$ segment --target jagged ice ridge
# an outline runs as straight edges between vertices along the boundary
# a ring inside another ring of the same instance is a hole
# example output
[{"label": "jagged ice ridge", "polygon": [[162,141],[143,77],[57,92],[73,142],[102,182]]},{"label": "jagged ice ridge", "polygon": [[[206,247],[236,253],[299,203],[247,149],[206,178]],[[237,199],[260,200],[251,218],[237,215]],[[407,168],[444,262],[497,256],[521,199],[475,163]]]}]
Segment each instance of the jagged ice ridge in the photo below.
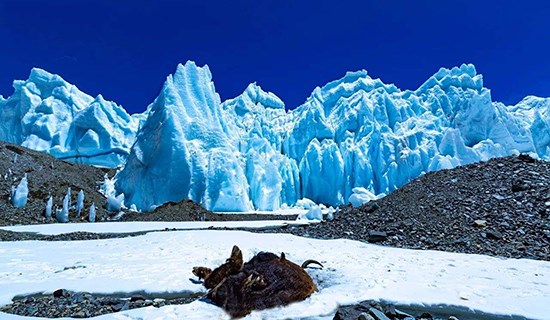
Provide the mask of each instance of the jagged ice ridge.
[{"label": "jagged ice ridge", "polygon": [[37,68],[33,68],[27,81],[13,81],[14,93],[6,99],[0,98],[0,139],[36,150],[48,152],[58,158],[76,162],[109,167],[115,167],[123,164],[128,154],[141,120],[145,117],[146,113],[131,116],[121,107],[112,102],[107,101],[100,95],[94,98],[82,92],[75,86],[68,83],[60,77]]},{"label": "jagged ice ridge", "polygon": [[513,107],[492,101],[490,93],[472,64],[449,69],[441,69],[416,90],[403,90],[369,77],[366,71],[349,72],[342,78],[315,89],[303,105],[288,112],[279,97],[252,83],[238,97],[222,102],[216,91],[209,68],[188,61],[167,78],[159,95],[145,113],[129,116],[123,108],[98,96],[93,99],[59,77],[34,68],[28,81],[14,81],[15,93],[7,99],[0,98],[0,139],[48,152],[62,159],[112,167],[124,165],[116,177],[115,187],[117,194],[123,194],[126,206],[134,205],[137,209],[148,210],[163,203],[189,198],[214,211],[276,210],[281,207],[294,205],[303,198],[330,205],[337,205],[390,192],[428,171],[450,168],[490,158],[525,152],[533,153],[544,159],[550,159],[549,99],[529,96]]}]

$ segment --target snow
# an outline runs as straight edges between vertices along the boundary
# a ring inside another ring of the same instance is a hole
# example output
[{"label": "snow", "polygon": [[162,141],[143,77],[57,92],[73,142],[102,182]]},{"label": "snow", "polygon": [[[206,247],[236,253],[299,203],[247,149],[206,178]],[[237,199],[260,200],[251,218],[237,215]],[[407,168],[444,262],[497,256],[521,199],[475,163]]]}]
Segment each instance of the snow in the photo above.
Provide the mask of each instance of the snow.
[{"label": "snow", "polygon": [[18,208],[24,208],[27,203],[29,190],[28,187],[28,183],[26,173],[25,175],[21,180],[17,187],[14,190],[14,191],[12,195],[11,201],[13,205],[14,206]]},{"label": "snow", "polygon": [[334,215],[336,211],[334,208],[330,207],[329,209],[328,207],[327,214],[327,219],[328,221],[332,221],[334,219]]},{"label": "snow", "polygon": [[299,214],[297,218],[297,220],[323,220],[323,215],[322,210],[319,206],[315,205],[314,204],[307,212]]},{"label": "snow", "polygon": [[[308,209],[304,209],[303,207],[293,206],[295,207],[283,207],[277,210],[269,211],[256,210],[252,211],[248,211],[247,214],[251,214],[272,215],[298,215],[302,213],[307,212],[311,206],[315,205],[315,203],[311,202],[311,205],[308,206]],[[229,214],[242,214],[242,212],[215,212],[215,213],[228,215]]]},{"label": "snow", "polygon": [[123,205],[124,199],[124,194],[121,194],[116,197],[110,196],[107,197],[107,200],[106,209],[111,212],[115,212],[117,213],[121,211]]},{"label": "snow", "polygon": [[[366,71],[348,72],[342,78],[315,89],[303,104],[287,112],[284,102],[273,93],[265,91],[256,83],[249,84],[240,96],[221,102],[209,68],[189,61],[167,77],[162,90],[145,113],[129,116],[122,107],[99,96],[92,98],[57,76],[35,68],[27,81],[14,81],[15,94],[0,102],[0,139],[50,153],[62,159],[112,167],[123,166],[112,181],[113,199],[124,193],[124,206],[146,211],[169,201],[194,200],[210,210],[228,212],[261,211],[300,206],[300,199],[309,198],[313,203],[335,206],[351,201],[358,205],[372,195],[387,194],[426,172],[450,168],[496,157],[528,152],[542,159],[550,160],[550,98],[527,97],[512,107],[492,100],[490,89],[483,87],[483,78],[471,63],[448,69],[442,68],[415,90],[404,90],[370,77]],[[365,192],[352,192],[361,187]]]},{"label": "snow", "polygon": [[358,207],[372,200],[376,200],[378,197],[369,191],[364,188],[360,187],[357,187],[352,189],[352,194],[347,201],[353,205],[351,206]]},{"label": "snow", "polygon": [[[201,285],[191,281],[193,265],[215,266],[224,262],[234,244],[240,247],[246,260],[260,251],[285,252],[287,259],[300,263],[307,259],[316,259],[325,265],[325,269],[307,269],[320,289],[306,300],[284,307],[254,312],[244,319],[331,319],[338,305],[352,303],[367,299],[382,299],[403,304],[440,304],[460,306],[486,312],[507,315],[519,315],[535,319],[546,319],[548,314],[550,262],[521,259],[507,259],[484,256],[432,251],[420,251],[384,247],[347,240],[316,240],[281,234],[257,234],[240,231],[191,230],[153,233],[135,237],[103,240],[46,242],[38,241],[0,242],[0,304],[9,303],[14,295],[42,292],[50,293],[59,288],[105,294],[141,292],[162,294],[180,292],[206,292]],[[221,309],[202,299],[191,304],[137,309],[101,316],[93,319],[230,319]],[[23,319],[21,317],[0,313],[2,319]],[[99,224],[82,224],[91,228]]]},{"label": "snow", "polygon": [[207,221],[185,222],[102,222],[91,224],[82,223],[60,224],[31,225],[11,226],[2,226],[0,229],[21,232],[29,232],[47,235],[57,235],[66,233],[79,232],[110,233],[126,233],[155,231],[169,229],[187,230],[194,229],[223,228],[256,228],[277,227],[291,225],[304,225],[313,222],[303,221],[275,220],[268,220],[266,221]]},{"label": "snow", "polygon": [[308,210],[312,207],[317,205],[315,203],[310,199],[306,198],[302,198],[296,202],[296,208],[300,208]]}]

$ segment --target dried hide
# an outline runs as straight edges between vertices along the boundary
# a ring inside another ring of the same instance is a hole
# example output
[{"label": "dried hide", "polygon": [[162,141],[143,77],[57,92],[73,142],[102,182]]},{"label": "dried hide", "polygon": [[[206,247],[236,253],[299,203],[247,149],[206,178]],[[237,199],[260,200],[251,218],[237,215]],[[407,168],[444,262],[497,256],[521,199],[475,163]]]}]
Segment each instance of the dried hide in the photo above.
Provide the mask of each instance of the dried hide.
[{"label": "dried hide", "polygon": [[193,273],[200,278],[204,278],[204,285],[209,290],[207,297],[217,305],[223,308],[233,317],[241,317],[247,315],[253,310],[258,310],[281,306],[294,302],[304,300],[318,289],[304,268],[311,263],[321,264],[313,260],[309,260],[300,266],[286,259],[283,252],[280,257],[272,253],[266,252],[259,253],[248,262],[243,264],[242,253],[238,247],[234,246],[230,258],[223,264],[214,270],[204,267],[193,267]]}]

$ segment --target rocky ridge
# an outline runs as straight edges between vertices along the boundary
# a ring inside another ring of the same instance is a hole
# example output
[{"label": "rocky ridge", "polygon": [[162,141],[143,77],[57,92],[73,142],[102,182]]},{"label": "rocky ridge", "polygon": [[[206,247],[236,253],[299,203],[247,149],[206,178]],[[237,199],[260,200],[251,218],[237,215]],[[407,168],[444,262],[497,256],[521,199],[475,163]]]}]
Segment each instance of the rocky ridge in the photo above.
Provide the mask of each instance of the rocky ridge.
[{"label": "rocky ridge", "polygon": [[[71,222],[84,221],[88,213],[89,208],[93,202],[96,208],[96,221],[108,219],[111,215],[103,207],[106,201],[105,197],[99,190],[106,174],[113,175],[114,170],[67,162],[58,159],[45,153],[31,150],[27,148],[12,144],[0,142],[0,193],[2,197],[0,204],[0,225],[33,224],[56,222],[55,218],[48,220],[44,214],[47,200],[51,194],[53,198],[52,216],[55,216],[55,208],[62,206],[63,198],[67,193],[67,189],[71,187],[71,204],[76,204],[77,194],[82,189],[84,193],[84,208],[81,219],[75,217],[75,210],[71,212]],[[28,201],[24,208],[16,208],[10,203],[9,198],[12,186],[16,186],[25,175],[27,176],[29,190]]]}]

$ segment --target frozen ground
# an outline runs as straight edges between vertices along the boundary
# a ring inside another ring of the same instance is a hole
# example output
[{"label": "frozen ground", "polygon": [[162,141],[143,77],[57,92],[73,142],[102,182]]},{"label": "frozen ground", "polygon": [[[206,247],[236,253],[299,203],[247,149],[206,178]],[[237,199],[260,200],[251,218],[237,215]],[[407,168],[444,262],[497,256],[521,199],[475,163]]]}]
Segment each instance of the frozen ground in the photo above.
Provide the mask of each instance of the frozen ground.
[{"label": "frozen ground", "polygon": [[[311,258],[321,261],[326,268],[308,270],[319,288],[308,300],[285,307],[253,313],[245,319],[331,319],[338,304],[346,304],[368,299],[383,299],[399,303],[446,304],[466,307],[491,313],[520,315],[536,319],[547,319],[550,312],[550,262],[529,260],[503,259],[485,256],[428,251],[419,251],[382,247],[349,240],[315,240],[283,234],[257,234],[240,231],[189,230],[146,234],[138,237],[101,240],[60,242],[27,241],[21,242],[0,242],[0,304],[8,304],[15,295],[53,291],[60,288],[97,293],[133,292],[142,291],[150,293],[201,292],[205,289],[199,284],[192,282],[191,268],[198,265],[216,266],[224,262],[234,244],[241,248],[246,260],[259,251],[285,252],[289,259],[298,263]],[[202,300],[198,300],[190,304],[158,308],[150,307],[101,316],[93,319],[229,319],[221,309]],[[22,317],[0,313],[0,319],[16,320]],[[58,228],[58,225],[41,226],[46,234],[48,228]],[[80,224],[92,228],[99,224]]]},{"label": "frozen ground", "polygon": [[[298,215],[302,213],[306,213],[308,211],[307,209],[295,208],[288,208],[284,209],[280,209],[271,211],[264,211],[258,210],[248,211],[245,213],[250,214],[259,214],[286,215]],[[221,214],[243,214],[243,212],[216,212],[214,213]],[[327,209],[324,209],[323,212],[326,213]]]},{"label": "frozen ground", "polygon": [[19,232],[30,232],[47,235],[55,235],[74,232],[80,232],[84,231],[98,233],[128,233],[154,231],[168,229],[190,230],[214,228],[244,228],[254,228],[277,227],[287,225],[300,225],[317,222],[313,221],[303,220],[298,221],[280,220],[268,220],[266,221],[201,221],[185,222],[112,222],[90,223],[49,224],[45,225],[34,225],[6,226],[0,227],[1,229]]}]

